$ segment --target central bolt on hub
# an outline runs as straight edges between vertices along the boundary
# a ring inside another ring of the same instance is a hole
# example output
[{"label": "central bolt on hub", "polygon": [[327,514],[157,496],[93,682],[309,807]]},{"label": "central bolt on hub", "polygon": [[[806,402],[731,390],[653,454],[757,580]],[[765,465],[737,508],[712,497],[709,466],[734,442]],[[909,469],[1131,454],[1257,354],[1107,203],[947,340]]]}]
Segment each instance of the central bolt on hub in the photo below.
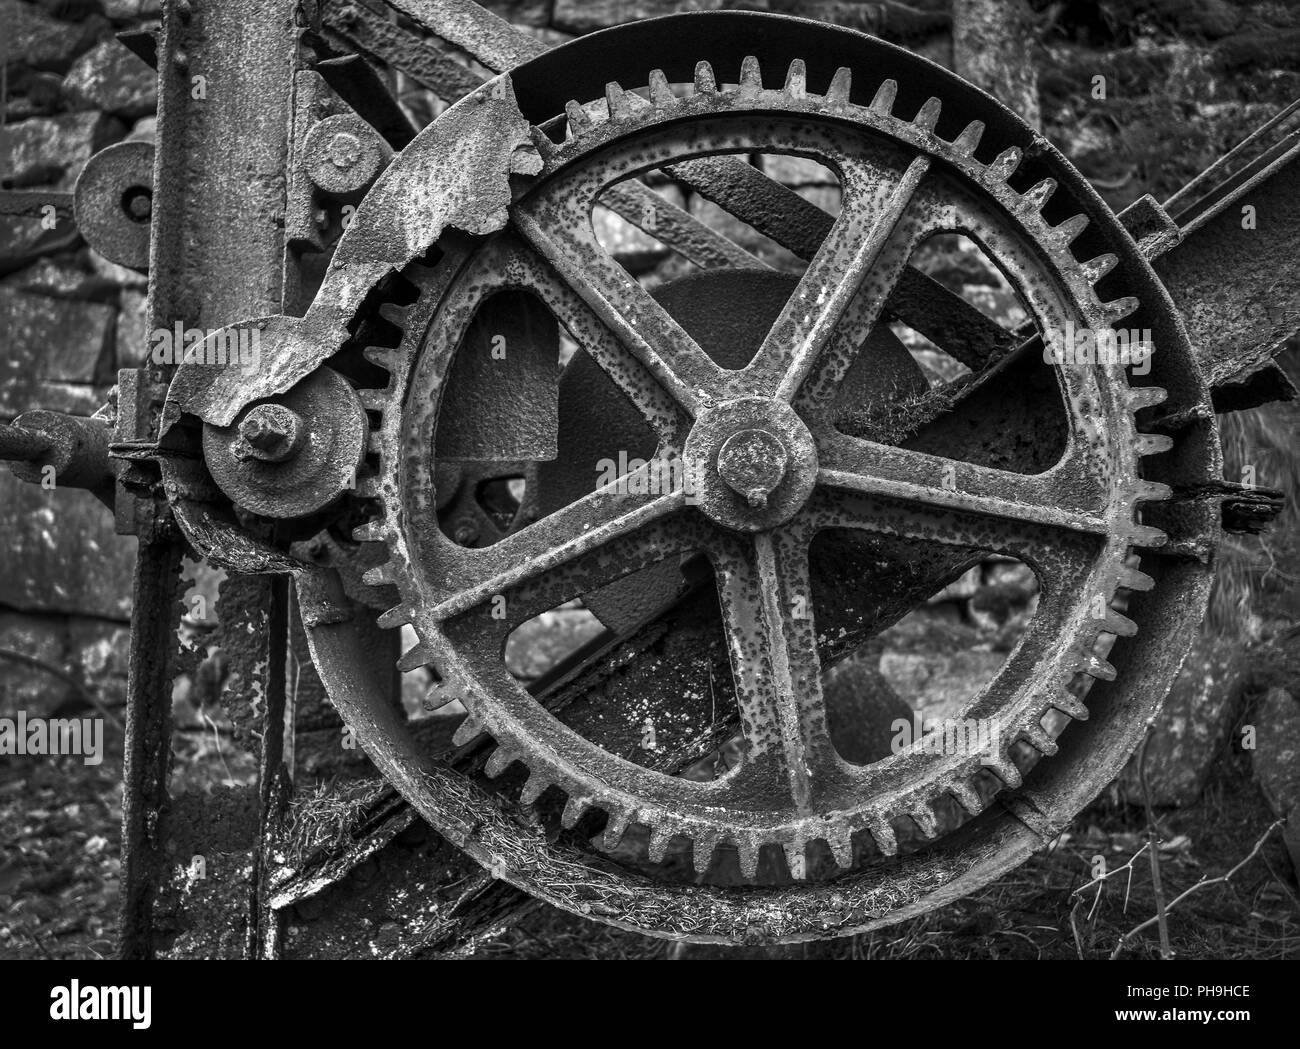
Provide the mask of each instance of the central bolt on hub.
[{"label": "central bolt on hub", "polygon": [[327,150],[330,161],[339,169],[347,169],[356,164],[362,152],[362,144],[356,136],[347,132],[337,132],[330,141]]},{"label": "central bolt on hub", "polygon": [[779,439],[765,430],[754,428],[736,432],[724,442],[718,453],[717,466],[719,475],[729,488],[745,498],[752,508],[761,509],[766,507],[769,495],[779,486],[785,475],[789,460],[788,453]]},{"label": "central bolt on hub", "polygon": [[706,466],[699,472],[694,491],[694,505],[716,524],[734,531],[751,532],[771,530],[789,521],[801,509],[815,487],[818,464],[816,446],[809,429],[787,402],[771,398],[750,397],[725,401],[699,413],[683,447],[683,459]]},{"label": "central bolt on hub", "polygon": [[301,417],[285,406],[273,404],[264,404],[252,408],[239,425],[239,439],[235,454],[242,459],[254,458],[269,462],[283,462],[295,455],[301,448],[306,438],[306,429]]}]

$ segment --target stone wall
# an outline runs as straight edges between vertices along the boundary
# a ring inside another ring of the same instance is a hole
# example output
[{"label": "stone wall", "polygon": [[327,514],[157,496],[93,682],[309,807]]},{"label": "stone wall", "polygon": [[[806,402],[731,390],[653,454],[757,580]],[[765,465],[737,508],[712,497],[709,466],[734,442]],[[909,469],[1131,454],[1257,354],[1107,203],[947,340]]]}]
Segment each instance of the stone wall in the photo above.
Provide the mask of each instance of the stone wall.
[{"label": "stone wall", "polygon": [[[42,667],[0,654],[0,709],[43,710],[61,704],[83,705],[82,687],[111,704],[122,701],[134,541],[114,534],[112,515],[87,492],[45,489],[19,482],[0,468],[0,649],[38,660]],[[155,101],[154,72],[112,38],[115,30],[134,23],[149,5],[138,3],[34,3],[0,0],[7,92],[0,137],[0,176],[4,188],[70,191],[85,161],[96,151],[123,139],[152,138]],[[144,344],[145,277],[112,264],[58,227],[27,217],[0,217],[0,420],[7,421],[34,406],[87,416],[106,402],[118,368],[134,365]]]}]

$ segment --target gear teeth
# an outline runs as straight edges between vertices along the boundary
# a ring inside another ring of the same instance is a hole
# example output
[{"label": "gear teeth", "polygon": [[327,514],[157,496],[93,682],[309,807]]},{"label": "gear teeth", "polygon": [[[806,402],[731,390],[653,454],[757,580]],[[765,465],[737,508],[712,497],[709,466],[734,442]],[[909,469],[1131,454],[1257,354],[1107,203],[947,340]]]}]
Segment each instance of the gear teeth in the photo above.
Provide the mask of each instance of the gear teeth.
[{"label": "gear teeth", "polygon": [[1126,566],[1122,566],[1119,573],[1119,585],[1132,591],[1149,591],[1155,586],[1155,579],[1137,569]]},{"label": "gear teeth", "polygon": [[884,116],[892,116],[893,107],[897,96],[898,84],[894,79],[885,79],[877,90],[869,106],[870,110]]},{"label": "gear teeth", "polygon": [[487,759],[484,766],[484,770],[487,776],[494,779],[500,776],[512,764],[519,759],[517,755],[504,747],[498,746]]},{"label": "gear teeth", "polygon": [[591,807],[589,800],[578,796],[570,796],[567,800],[561,816],[562,826],[566,829],[572,829]]},{"label": "gear teeth", "polygon": [[379,478],[373,476],[357,477],[355,488],[355,493],[359,498],[368,499],[374,499],[380,496]]},{"label": "gear teeth", "polygon": [[556,143],[540,128],[533,126],[530,130],[530,136],[534,146],[541,157],[544,165],[548,165],[552,163],[558,151]]},{"label": "gear teeth", "polygon": [[807,867],[806,846],[798,841],[791,843],[783,843],[779,846],[787,870],[792,880],[803,881],[807,878]]},{"label": "gear teeth", "polygon": [[427,286],[432,284],[437,277],[437,269],[420,261],[414,261],[409,263],[403,272],[410,282],[419,285]]},{"label": "gear teeth", "polygon": [[383,449],[383,441],[382,436],[378,433],[373,431],[368,434],[366,444],[366,453],[372,455],[378,455],[382,453]]},{"label": "gear teeth", "polygon": [[1126,296],[1103,304],[1107,319],[1111,323],[1125,319],[1135,313],[1140,307],[1140,302],[1135,296]]},{"label": "gear teeth", "polygon": [[735,843],[738,855],[740,869],[743,877],[751,881],[756,878],[759,858],[759,847],[756,842],[747,838]]},{"label": "gear teeth", "polygon": [[1168,536],[1163,530],[1150,526],[1137,524],[1132,527],[1131,540],[1134,545],[1149,549],[1154,549],[1164,546],[1168,541]]},{"label": "gear teeth", "polygon": [[383,542],[386,537],[386,532],[381,521],[371,520],[353,529],[351,535],[354,540],[360,542]]},{"label": "gear teeth", "polygon": [[880,852],[886,856],[893,856],[897,854],[897,840],[893,829],[889,822],[879,817],[873,817],[869,820],[867,828]]},{"label": "gear teeth", "polygon": [[691,842],[691,864],[697,874],[705,874],[711,866],[719,840],[717,837],[700,835]]},{"label": "gear teeth", "polygon": [[569,100],[565,105],[565,113],[571,135],[576,136],[583,133],[591,128],[593,124],[590,115],[582,105],[575,100]]},{"label": "gear teeth", "polygon": [[454,745],[458,747],[464,746],[481,736],[485,730],[483,724],[476,718],[471,715],[466,717],[456,729],[452,739]]},{"label": "gear teeth", "polygon": [[1059,750],[1058,745],[1039,724],[1031,724],[1022,730],[1022,736],[1035,750],[1046,756],[1054,756]]},{"label": "gear teeth", "polygon": [[1106,660],[1091,652],[1083,652],[1076,668],[1084,673],[1096,679],[1107,681],[1113,681],[1116,677],[1116,668]]},{"label": "gear teeth", "polygon": [[378,314],[386,321],[405,330],[410,314],[410,309],[391,302],[386,302],[379,305]]},{"label": "gear teeth", "polygon": [[1132,620],[1117,611],[1110,610],[1103,621],[1103,630],[1120,637],[1127,637],[1134,636],[1138,630],[1137,624]]},{"label": "gear teeth", "polygon": [[854,859],[852,840],[847,838],[836,837],[833,841],[830,835],[821,839],[830,851],[837,867],[842,871],[847,871],[852,868]]},{"label": "gear teeth", "polygon": [[412,619],[410,611],[403,605],[399,605],[382,613],[377,620],[378,625],[384,629],[389,629],[410,624]]},{"label": "gear teeth", "polygon": [[1021,150],[1016,147],[1009,147],[997,156],[993,162],[986,168],[984,177],[987,182],[1004,182],[1009,179],[1021,162],[1022,156]]},{"label": "gear teeth", "polygon": [[360,402],[363,408],[369,411],[381,412],[387,406],[387,391],[374,389],[360,389],[356,391]]},{"label": "gear teeth", "polygon": [[1089,224],[1089,218],[1084,215],[1076,215],[1066,220],[1053,229],[1063,244],[1067,245],[1077,238]]},{"label": "gear teeth", "polygon": [[423,642],[419,642],[401,656],[397,662],[397,667],[402,673],[410,672],[428,665],[432,660],[432,655]]},{"label": "gear teeth", "polygon": [[1130,388],[1126,393],[1127,406],[1131,411],[1135,411],[1161,404],[1168,399],[1168,393],[1163,387],[1151,387]]},{"label": "gear teeth", "polygon": [[367,361],[391,373],[399,367],[400,351],[396,348],[377,346],[368,346],[363,349],[363,355]]},{"label": "gear teeth", "polygon": [[942,105],[940,99],[930,96],[922,106],[913,120],[913,125],[922,130],[933,133],[941,113]]},{"label": "gear teeth", "polygon": [[655,69],[650,72],[649,79],[649,92],[651,101],[654,106],[662,108],[674,102],[675,98],[665,74],[662,69]]},{"label": "gear teeth", "polygon": [[630,119],[632,115],[626,92],[618,82],[612,81],[605,85],[605,98],[610,122],[624,122]]},{"label": "gear teeth", "polygon": [[743,59],[740,73],[738,97],[743,98],[754,98],[763,90],[761,70],[758,59],[750,54]]},{"label": "gear teeth", "polygon": [[1021,773],[1011,760],[1008,754],[999,752],[986,763],[985,767],[994,773],[1006,788],[1013,790],[1019,788],[1023,781]]},{"label": "gear teeth", "polygon": [[390,561],[383,564],[374,566],[365,570],[362,575],[362,582],[369,586],[378,586],[396,584],[397,576],[395,568]]},{"label": "gear teeth", "polygon": [[1021,197],[1022,206],[1036,213],[1041,213],[1046,204],[1057,188],[1057,180],[1050,178],[1044,178],[1024,193]]},{"label": "gear teeth", "polygon": [[671,831],[665,828],[656,827],[651,830],[647,845],[647,856],[650,862],[656,864],[662,863],[666,855],[669,844],[673,835]]},{"label": "gear teeth", "polygon": [[427,694],[421,701],[422,709],[429,713],[433,713],[447,706],[456,700],[456,697],[447,691],[442,691],[432,701]]},{"label": "gear teeth", "polygon": [[826,102],[833,106],[841,106],[849,104],[852,85],[852,74],[850,68],[841,66],[836,71],[832,78],[824,97]]},{"label": "gear teeth", "polygon": [[521,790],[519,801],[523,806],[532,806],[537,800],[552,784],[548,779],[536,771],[531,770]]},{"label": "gear teeth", "polygon": [[1107,253],[1096,257],[1083,264],[1084,275],[1088,282],[1094,284],[1115,268],[1118,263],[1118,256],[1112,253]]},{"label": "gear teeth", "polygon": [[1168,485],[1163,483],[1144,479],[1137,482],[1135,486],[1135,495],[1138,500],[1144,502],[1157,502],[1166,501],[1172,497],[1173,489]]},{"label": "gear teeth", "polygon": [[949,785],[949,792],[954,798],[962,809],[969,815],[976,816],[983,810],[983,803],[979,793],[967,782],[958,782]]},{"label": "gear teeth", "polygon": [[1051,706],[1075,721],[1085,721],[1089,719],[1090,711],[1075,695],[1063,687],[1050,701]]},{"label": "gear teeth", "polygon": [[1149,456],[1169,451],[1174,445],[1173,437],[1161,434],[1155,434],[1137,433],[1136,438],[1136,448],[1138,456]]},{"label": "gear teeth", "polygon": [[784,86],[784,91],[787,96],[794,99],[802,99],[806,97],[806,66],[804,60],[796,58],[791,63],[788,70]]},{"label": "gear teeth", "polygon": [[625,818],[611,814],[605,828],[600,834],[598,847],[606,851],[612,851],[618,847],[626,833],[629,821]]},{"label": "gear teeth", "polygon": [[907,813],[923,837],[927,839],[933,839],[938,833],[938,824],[935,814],[928,804],[921,804]]},{"label": "gear teeth", "polygon": [[713,68],[708,61],[699,61],[696,66],[694,72],[694,89],[698,94],[709,95],[717,94],[717,83]]},{"label": "gear teeth", "polygon": [[960,154],[973,155],[981,140],[985,129],[983,121],[971,121],[952,143],[953,149]]}]

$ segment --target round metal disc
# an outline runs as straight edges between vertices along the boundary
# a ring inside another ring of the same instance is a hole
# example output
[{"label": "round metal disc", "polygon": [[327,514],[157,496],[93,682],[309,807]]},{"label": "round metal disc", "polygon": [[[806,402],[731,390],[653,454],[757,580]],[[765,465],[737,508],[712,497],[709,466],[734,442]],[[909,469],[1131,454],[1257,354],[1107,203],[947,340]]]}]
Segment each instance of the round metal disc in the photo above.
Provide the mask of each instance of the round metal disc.
[{"label": "round metal disc", "polygon": [[74,190],[74,215],[79,231],[92,248],[111,261],[142,272],[148,269],[155,151],[153,144],[145,142],[123,142],[108,147],[92,156],[77,179]]},{"label": "round metal disc", "polygon": [[304,517],[332,503],[345,489],[355,488],[357,470],[364,456],[368,427],[365,412],[355,391],[339,373],[323,367],[271,402],[288,408],[302,418],[307,436],[297,454],[283,462],[271,462],[241,454],[241,425],[250,412],[267,401],[260,401],[246,407],[229,427],[204,426],[203,444],[205,460],[214,480],[236,505],[271,518]]}]

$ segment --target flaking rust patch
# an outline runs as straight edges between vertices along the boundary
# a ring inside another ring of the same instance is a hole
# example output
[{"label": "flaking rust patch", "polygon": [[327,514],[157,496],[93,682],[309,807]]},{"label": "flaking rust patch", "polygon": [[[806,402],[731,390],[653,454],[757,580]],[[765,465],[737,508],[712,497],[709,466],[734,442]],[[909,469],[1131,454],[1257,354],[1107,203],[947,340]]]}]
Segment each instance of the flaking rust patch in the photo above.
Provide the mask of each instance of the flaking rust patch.
[{"label": "flaking rust patch", "polygon": [[336,248],[328,273],[305,317],[276,316],[241,321],[209,335],[204,359],[218,360],[216,351],[236,328],[255,326],[259,337],[260,367],[251,377],[238,368],[196,362],[180,364],[169,388],[161,424],[164,432],[186,412],[216,426],[229,426],[243,405],[287,391],[340,350],[349,337],[348,326],[370,292],[383,279],[425,253],[450,227],[483,237],[506,226],[512,199],[511,175],[538,175],[544,163],[532,140],[531,125],[520,112],[508,74],[490,80],[449,109],[398,155],[364,200]]}]

